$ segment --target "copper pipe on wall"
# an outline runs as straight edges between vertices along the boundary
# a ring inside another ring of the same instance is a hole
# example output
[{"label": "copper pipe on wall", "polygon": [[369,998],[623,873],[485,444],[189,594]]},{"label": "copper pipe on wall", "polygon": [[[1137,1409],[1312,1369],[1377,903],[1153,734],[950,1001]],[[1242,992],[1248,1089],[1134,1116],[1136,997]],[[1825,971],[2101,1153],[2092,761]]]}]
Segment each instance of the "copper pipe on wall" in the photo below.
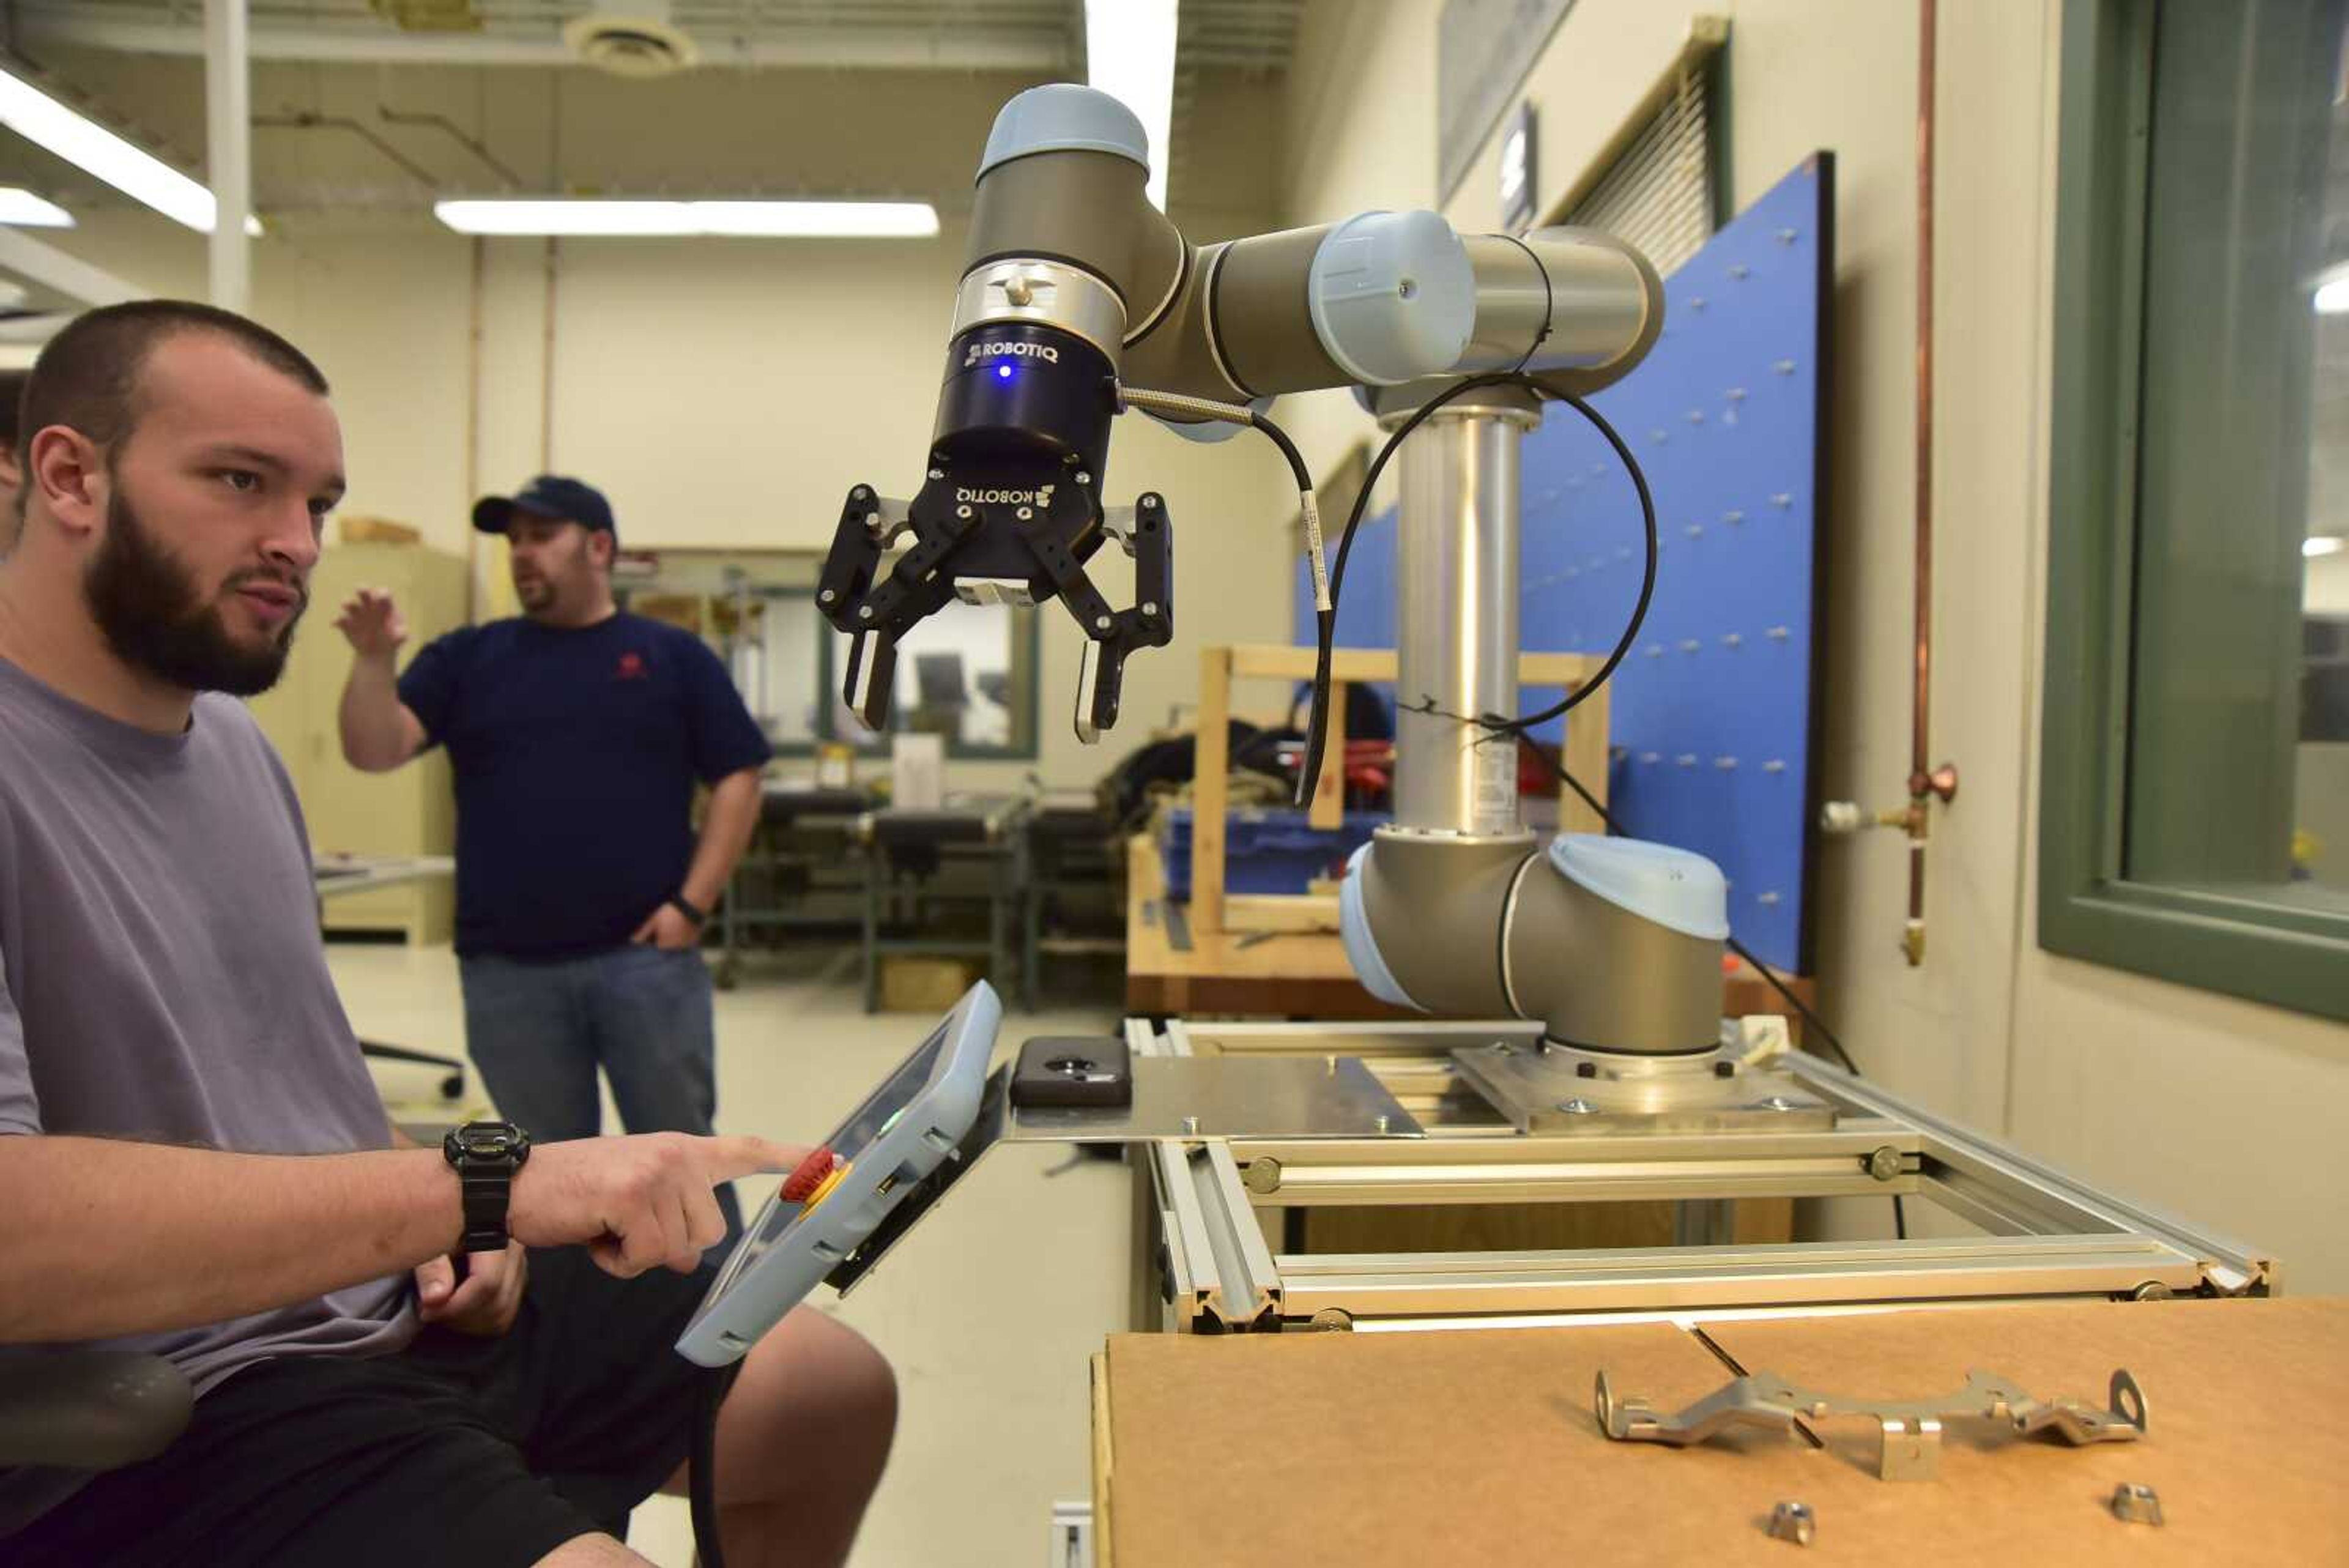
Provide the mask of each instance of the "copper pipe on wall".
[{"label": "copper pipe on wall", "polygon": [[1922,964],[1925,949],[1926,849],[1931,800],[1952,801],[1958,784],[1954,764],[1929,764],[1932,587],[1932,501],[1935,84],[1938,0],[1920,0],[1920,60],[1917,132],[1918,190],[1914,573],[1914,670],[1911,759],[1906,821],[1909,853],[1909,903],[1901,947],[1911,967]]}]

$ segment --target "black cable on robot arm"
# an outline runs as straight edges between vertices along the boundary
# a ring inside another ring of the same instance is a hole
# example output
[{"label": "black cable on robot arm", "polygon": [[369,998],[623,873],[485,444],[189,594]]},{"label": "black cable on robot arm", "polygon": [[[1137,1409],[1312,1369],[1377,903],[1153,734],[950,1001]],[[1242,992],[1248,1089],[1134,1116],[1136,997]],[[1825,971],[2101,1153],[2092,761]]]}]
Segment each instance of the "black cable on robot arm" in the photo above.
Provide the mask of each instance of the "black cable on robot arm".
[{"label": "black cable on robot arm", "polygon": [[1313,487],[1309,471],[1295,443],[1281,427],[1261,411],[1250,410],[1250,425],[1264,434],[1277,446],[1287,462],[1300,494],[1311,491]]},{"label": "black cable on robot arm", "polygon": [[1515,371],[1487,373],[1458,381],[1416,410],[1383,443],[1371,462],[1350,508],[1330,573],[1330,610],[1318,617],[1317,662],[1308,741],[1296,797],[1299,806],[1310,807],[1326,745],[1333,658],[1334,631],[1344,573],[1353,542],[1381,472],[1404,439],[1441,408],[1471,391],[1496,385],[1526,385],[1527,379]]},{"label": "black cable on robot arm", "polygon": [[[1298,448],[1287,432],[1263,412],[1250,409],[1250,423],[1274,442],[1289,466],[1299,494],[1301,506],[1312,504],[1313,487],[1309,472]],[[1334,587],[1331,609],[1316,608],[1317,647],[1316,692],[1327,696],[1334,628]],[[1310,806],[1314,782],[1318,780],[1318,752],[1314,773],[1300,775],[1296,799],[1299,806]],[[1315,723],[1325,722],[1319,703],[1316,704]]]},{"label": "black cable on robot arm", "polygon": [[[1258,409],[1126,387],[1119,391],[1120,400],[1140,407],[1179,411],[1256,429],[1274,443],[1288,464],[1299,496],[1300,507],[1309,512],[1318,539],[1319,514],[1309,469],[1293,441],[1278,423]],[[1334,634],[1334,608],[1316,608],[1318,659],[1316,690],[1324,699],[1328,691],[1331,643]],[[1309,806],[1311,789],[1309,779],[1300,777],[1299,805]],[[1320,705],[1317,703],[1316,723],[1321,719]]]},{"label": "black cable on robot arm", "polygon": [[1651,604],[1658,576],[1660,551],[1660,530],[1654,497],[1640,464],[1614,427],[1584,399],[1547,384],[1537,376],[1526,379],[1581,415],[1610,445],[1635,488],[1642,514],[1645,557],[1641,586],[1631,614],[1620,636],[1598,671],[1587,681],[1551,707],[1514,720],[1508,727],[1520,733],[1566,714],[1606,684],[1635,645]]},{"label": "black cable on robot arm", "polygon": [[[1825,1022],[1747,948],[1732,934],[1725,944],[1743,960],[1795,1011],[1807,1026],[1833,1052],[1841,1065],[1857,1078],[1863,1075],[1844,1046]],[[1537,746],[1532,750],[1540,762],[1599,818],[1610,833],[1619,836],[1630,836],[1609,810],[1561,763]]]},{"label": "black cable on robot arm", "polygon": [[1605,685],[1634,646],[1652,601],[1659,566],[1660,530],[1652,492],[1634,454],[1610,423],[1584,399],[1537,375],[1509,370],[1464,379],[1420,407],[1382,445],[1369,468],[1343,529],[1330,576],[1331,608],[1319,640],[1312,719],[1298,800],[1309,806],[1325,744],[1335,618],[1351,545],[1379,476],[1403,440],[1440,408],[1472,390],[1496,385],[1518,386],[1573,407],[1609,442],[1633,484],[1640,504],[1645,552],[1641,586],[1630,618],[1599,671],[1556,704],[1538,712],[1506,721],[1502,727],[1520,733],[1568,713]]}]

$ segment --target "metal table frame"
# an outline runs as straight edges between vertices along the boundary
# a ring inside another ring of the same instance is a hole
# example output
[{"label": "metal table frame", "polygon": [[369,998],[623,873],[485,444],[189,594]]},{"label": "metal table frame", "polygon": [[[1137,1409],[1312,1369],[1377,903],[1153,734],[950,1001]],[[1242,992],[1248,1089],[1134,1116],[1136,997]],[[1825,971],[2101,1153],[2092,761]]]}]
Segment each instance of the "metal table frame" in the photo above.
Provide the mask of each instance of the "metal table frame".
[{"label": "metal table frame", "polygon": [[[1003,992],[1018,989],[1018,948],[1015,940],[1026,877],[1027,838],[1022,826],[1029,805],[1024,797],[996,797],[957,804],[950,800],[943,813],[913,813],[930,818],[957,814],[980,826],[982,836],[943,839],[935,846],[942,864],[978,862],[987,867],[987,884],[982,891],[941,893],[923,886],[908,894],[897,888],[891,875],[889,848],[880,837],[884,819],[897,815],[892,808],[867,813],[857,819],[854,835],[865,851],[865,888],[862,944],[864,1007],[868,1013],[879,1011],[881,958],[891,953],[985,957],[989,979]],[[984,939],[884,936],[885,919],[899,900],[911,898],[914,921],[918,925],[922,903],[984,903],[988,929]],[[1032,1000],[1021,992],[1021,1004],[1032,1006]]]},{"label": "metal table frame", "polygon": [[[1674,1317],[1834,1310],[1900,1303],[2271,1294],[2280,1288],[2275,1259],[2096,1189],[1929,1114],[1820,1060],[1794,1053],[1784,1064],[1841,1112],[1833,1131],[1696,1136],[1523,1137],[1464,1094],[1448,1052],[1499,1039],[1533,1042],[1526,1024],[1213,1024],[1172,1021],[1162,1034],[1131,1019],[1128,1042],[1139,1053],[1359,1055],[1428,1129],[1420,1140],[1160,1140],[1137,1159],[1138,1265],[1164,1305],[1136,1299],[1138,1323],[1166,1317],[1182,1331],[1562,1323],[1588,1315]],[[1386,1205],[1669,1199],[1691,1206],[1701,1236],[1724,1199],[1895,1195],[1940,1206],[1989,1233],[1966,1239],[1510,1252],[1276,1255],[1265,1241],[1256,1210],[1331,1204]]]},{"label": "metal table frame", "polygon": [[1027,819],[1022,834],[1028,842],[1022,903],[1022,997],[1030,1010],[1041,1005],[1043,991],[1042,958],[1048,954],[1065,956],[1123,954],[1127,944],[1122,932],[1096,937],[1067,934],[1052,930],[1048,916],[1056,912],[1056,896],[1080,886],[1102,890],[1110,919],[1116,921],[1124,912],[1119,837],[1087,796],[1080,815],[1100,821],[1098,844],[1086,838],[1083,852],[1071,854],[1065,836],[1048,851],[1043,841],[1057,816],[1069,808],[1047,797]]},{"label": "metal table frame", "polygon": [[[737,985],[748,938],[759,932],[846,931],[859,919],[848,906],[852,898],[861,907],[866,880],[854,835],[857,823],[875,804],[868,793],[855,808],[802,807],[799,792],[769,787],[762,792],[761,817],[746,852],[731,875],[719,913],[720,955],[714,982],[722,990]],[[785,871],[802,871],[806,881],[794,907],[779,890]],[[773,901],[763,905],[752,901],[748,888],[762,877],[768,879]],[[820,835],[836,835],[841,853],[835,859],[812,842]],[[839,913],[828,914],[812,906],[826,894],[841,896]]]}]

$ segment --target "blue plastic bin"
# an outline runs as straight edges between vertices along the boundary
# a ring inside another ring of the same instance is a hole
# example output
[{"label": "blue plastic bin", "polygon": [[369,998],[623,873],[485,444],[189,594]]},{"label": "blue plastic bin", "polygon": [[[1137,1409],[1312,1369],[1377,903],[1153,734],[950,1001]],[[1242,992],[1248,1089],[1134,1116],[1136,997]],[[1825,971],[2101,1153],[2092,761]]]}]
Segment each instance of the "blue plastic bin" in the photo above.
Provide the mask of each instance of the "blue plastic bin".
[{"label": "blue plastic bin", "polygon": [[[1302,895],[1313,880],[1340,872],[1347,858],[1392,818],[1385,813],[1346,813],[1340,827],[1328,830],[1311,828],[1302,810],[1235,810],[1226,815],[1226,890],[1232,894]],[[1173,809],[1160,835],[1168,896],[1182,902],[1191,898],[1193,812],[1188,806]]]}]

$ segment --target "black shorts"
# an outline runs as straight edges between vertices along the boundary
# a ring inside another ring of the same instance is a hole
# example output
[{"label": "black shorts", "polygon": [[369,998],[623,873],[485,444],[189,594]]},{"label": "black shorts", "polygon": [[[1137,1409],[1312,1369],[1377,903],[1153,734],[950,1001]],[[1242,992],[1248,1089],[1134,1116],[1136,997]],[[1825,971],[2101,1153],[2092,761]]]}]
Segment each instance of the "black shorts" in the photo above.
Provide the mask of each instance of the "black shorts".
[{"label": "black shorts", "polygon": [[673,1344],[709,1284],[709,1265],[687,1277],[662,1269],[626,1282],[599,1272],[582,1249],[532,1253],[526,1296],[511,1334],[492,1341],[427,1327],[404,1353],[370,1360],[314,1355],[272,1359],[243,1370],[200,1398],[189,1430],[157,1459],[101,1476],[19,1534],[0,1539],[0,1564],[182,1564],[342,1568],[459,1561],[472,1568],[524,1568],[580,1534],[622,1530],[629,1510],[658,1489],[688,1457],[697,1369],[676,1354]]}]

